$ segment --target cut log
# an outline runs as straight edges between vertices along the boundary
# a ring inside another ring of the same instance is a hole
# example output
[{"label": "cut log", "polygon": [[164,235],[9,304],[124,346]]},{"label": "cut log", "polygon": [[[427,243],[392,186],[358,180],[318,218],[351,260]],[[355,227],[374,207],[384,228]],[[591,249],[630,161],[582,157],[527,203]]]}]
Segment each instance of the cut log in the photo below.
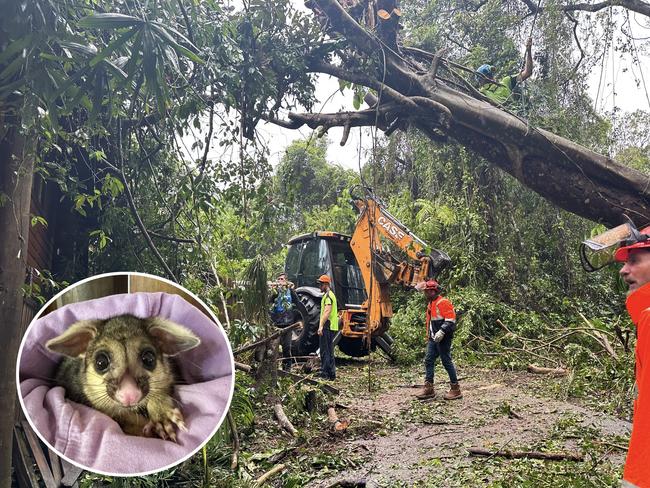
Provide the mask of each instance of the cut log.
[{"label": "cut log", "polygon": [[339,419],[334,406],[330,406],[327,411],[328,417],[329,422],[330,420],[332,431],[339,432],[347,430],[350,423],[349,419]]},{"label": "cut log", "polygon": [[561,368],[552,368],[542,367],[532,364],[527,367],[528,372],[535,374],[557,376],[564,376],[568,374],[568,370]]},{"label": "cut log", "polygon": [[294,427],[284,412],[283,408],[281,403],[277,402],[274,405],[274,413],[277,420],[280,426],[293,437],[296,437],[298,433],[297,429]]},{"label": "cut log", "polygon": [[491,451],[480,448],[469,448],[468,451],[471,455],[493,457],[503,457],[512,459],[519,458],[524,458],[548,460],[563,461],[563,460],[576,461],[583,461],[584,457],[582,454],[562,452],[558,453],[548,453],[536,451],[520,451],[522,452],[505,450]]}]

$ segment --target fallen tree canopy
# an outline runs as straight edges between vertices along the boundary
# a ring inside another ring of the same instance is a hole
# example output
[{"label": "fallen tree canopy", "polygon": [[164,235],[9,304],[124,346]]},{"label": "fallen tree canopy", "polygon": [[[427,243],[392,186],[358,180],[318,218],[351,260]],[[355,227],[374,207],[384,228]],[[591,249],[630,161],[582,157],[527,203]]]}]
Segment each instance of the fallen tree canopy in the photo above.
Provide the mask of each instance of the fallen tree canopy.
[{"label": "fallen tree canopy", "polygon": [[[417,127],[435,142],[451,139],[480,155],[559,207],[582,217],[611,226],[622,224],[626,213],[638,226],[650,222],[650,182],[644,174],[567,139],[530,125],[524,120],[485,99],[458,75],[455,81],[444,78],[439,74],[443,65],[451,75],[460,67],[444,59],[441,53],[434,54],[411,48],[399,48],[395,42],[398,26],[395,17],[400,15],[395,1],[379,2],[375,10],[376,34],[360,25],[336,0],[314,0],[307,4],[323,21],[332,36],[343,36],[352,50],[349,60],[344,58],[339,65],[317,61],[310,62],[310,70],[376,90],[378,98],[365,99],[373,106],[356,112],[289,114],[290,122],[270,120],[285,127],[296,128],[306,125],[313,129],[340,126],[345,128],[341,145],[345,143],[351,127],[376,126],[388,135],[398,128],[403,128],[410,124]],[[379,62],[374,67],[363,70],[359,67],[359,55]]]}]

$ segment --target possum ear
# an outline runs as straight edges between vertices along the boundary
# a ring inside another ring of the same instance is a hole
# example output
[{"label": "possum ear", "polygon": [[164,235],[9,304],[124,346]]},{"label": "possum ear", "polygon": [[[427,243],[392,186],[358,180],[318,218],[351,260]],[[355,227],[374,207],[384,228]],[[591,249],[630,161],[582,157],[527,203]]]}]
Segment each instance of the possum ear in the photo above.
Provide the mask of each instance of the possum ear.
[{"label": "possum ear", "polygon": [[197,347],[200,343],[200,339],[192,332],[188,329],[169,320],[158,317],[154,317],[146,320],[148,332],[153,337],[161,351],[168,356],[173,356],[190,349]]},{"label": "possum ear", "polygon": [[83,320],[73,324],[64,332],[60,335],[50,340],[46,344],[46,348],[51,351],[73,357],[83,357],[87,349],[90,342],[96,337],[101,321],[95,320]]}]

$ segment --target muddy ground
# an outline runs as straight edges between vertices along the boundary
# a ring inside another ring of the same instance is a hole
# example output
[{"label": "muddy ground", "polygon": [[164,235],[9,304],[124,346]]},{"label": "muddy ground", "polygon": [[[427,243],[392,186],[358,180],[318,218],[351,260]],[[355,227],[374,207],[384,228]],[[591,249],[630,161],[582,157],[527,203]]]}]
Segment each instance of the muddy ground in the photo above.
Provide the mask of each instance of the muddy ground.
[{"label": "muddy ground", "polygon": [[[556,378],[541,377],[524,372],[511,372],[471,367],[458,368],[464,399],[447,402],[441,398],[447,387],[442,369],[437,370],[436,386],[437,398],[429,401],[416,400],[414,396],[419,390],[414,384],[422,381],[418,366],[405,370],[381,362],[347,361],[338,367],[338,380],[332,384],[340,389],[338,414],[351,420],[350,428],[343,434],[328,434],[328,451],[336,451],[348,464],[339,473],[324,473],[308,485],[319,487],[333,486],[339,480],[362,480],[371,486],[557,486],[555,479],[567,481],[565,486],[612,486],[619,475],[624,462],[631,423],[588,408],[576,402],[557,400],[557,391],[570,387],[570,377]],[[565,452],[584,455],[584,461],[507,460],[499,457],[478,457],[467,454],[470,447],[519,451]]]}]

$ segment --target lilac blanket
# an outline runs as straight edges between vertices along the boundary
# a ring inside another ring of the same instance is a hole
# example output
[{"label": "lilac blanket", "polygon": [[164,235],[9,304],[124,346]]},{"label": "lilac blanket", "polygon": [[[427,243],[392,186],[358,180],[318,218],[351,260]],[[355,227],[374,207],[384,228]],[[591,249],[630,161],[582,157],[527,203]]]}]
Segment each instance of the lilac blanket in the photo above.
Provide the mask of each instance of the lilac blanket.
[{"label": "lilac blanket", "polygon": [[[225,334],[209,318],[179,296],[163,293],[136,293],[111,296],[67,305],[38,320],[29,328],[19,356],[19,368],[20,394],[26,415],[41,437],[62,456],[86,469],[106,474],[127,475],[142,474],[162,469],[191,455],[213,434],[225,415],[234,387],[233,359]],[[45,349],[45,343],[62,332],[74,322],[86,319],[104,319],[128,313],[141,318],[161,316],[191,329],[202,341],[198,347],[180,354],[177,361],[183,385],[176,386],[176,395],[180,402],[188,432],[177,432],[178,443],[158,439],[125,435],[115,421],[101,412],[66,399],[64,389],[53,384],[55,369],[62,357]]]}]

